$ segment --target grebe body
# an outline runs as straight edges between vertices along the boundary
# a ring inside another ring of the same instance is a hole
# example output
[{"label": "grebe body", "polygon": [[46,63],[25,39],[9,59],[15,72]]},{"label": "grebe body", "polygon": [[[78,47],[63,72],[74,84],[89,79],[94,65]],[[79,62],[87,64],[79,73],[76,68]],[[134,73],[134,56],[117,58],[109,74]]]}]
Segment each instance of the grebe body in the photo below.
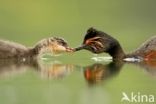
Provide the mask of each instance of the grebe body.
[{"label": "grebe body", "polygon": [[80,50],[85,49],[97,54],[105,52],[112,56],[113,60],[124,60],[126,61],[130,59],[139,60],[145,60],[143,61],[152,60],[156,60],[156,36],[153,37],[147,41],[137,49],[131,53],[127,54],[126,55],[122,48],[120,44],[116,39],[109,35],[101,31],[97,30],[93,28],[89,28],[84,38],[82,45],[76,48],[75,47],[75,51],[79,51]]}]

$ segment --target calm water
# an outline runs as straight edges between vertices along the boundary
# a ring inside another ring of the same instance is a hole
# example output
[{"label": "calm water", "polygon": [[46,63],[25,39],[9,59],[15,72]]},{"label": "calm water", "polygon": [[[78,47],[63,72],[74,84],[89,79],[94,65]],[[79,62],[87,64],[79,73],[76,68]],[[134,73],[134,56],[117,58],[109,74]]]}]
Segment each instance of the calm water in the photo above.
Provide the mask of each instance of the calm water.
[{"label": "calm water", "polygon": [[[113,63],[110,61],[99,60],[97,61],[93,60],[96,56],[87,51],[82,51],[71,55],[64,55],[57,57],[53,57],[45,58],[39,61],[26,61],[24,62],[20,60],[0,60],[0,104],[124,104],[128,102],[121,102],[121,98],[123,97],[123,92],[127,94],[129,98],[132,93],[142,95],[155,95],[155,104],[156,102],[156,62],[140,63]],[[71,47],[76,47],[82,43],[84,35],[89,27],[94,27],[109,34],[118,40],[121,44],[126,53],[133,51],[135,49],[146,40],[156,34],[156,0],[89,0],[34,0],[0,0],[0,39],[4,39],[17,42],[29,46],[33,46],[41,39],[53,36],[65,38]],[[144,101],[142,104],[146,104]]]},{"label": "calm water", "polygon": [[3,104],[119,104],[125,103],[128,101],[121,102],[122,92],[125,92],[129,97],[131,93],[142,95],[146,94],[147,96],[152,95],[156,96],[156,62],[143,63],[135,63],[113,62],[110,60],[100,60],[95,61],[89,58],[84,60],[78,60],[80,57],[74,59],[72,56],[72,60],[76,60],[78,62],[68,62],[64,59],[58,58],[54,58],[50,57],[50,58],[45,57],[40,60],[10,60],[12,59],[6,60],[0,60],[0,103]]}]

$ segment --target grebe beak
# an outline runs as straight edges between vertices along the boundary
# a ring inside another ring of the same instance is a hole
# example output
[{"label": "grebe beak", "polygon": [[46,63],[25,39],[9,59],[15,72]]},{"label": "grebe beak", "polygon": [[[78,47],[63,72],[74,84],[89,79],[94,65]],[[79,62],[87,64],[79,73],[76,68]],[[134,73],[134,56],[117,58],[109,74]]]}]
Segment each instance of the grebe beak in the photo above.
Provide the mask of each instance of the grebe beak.
[{"label": "grebe beak", "polygon": [[85,49],[86,45],[84,44],[76,48],[74,48],[74,52],[77,51],[84,49]]}]

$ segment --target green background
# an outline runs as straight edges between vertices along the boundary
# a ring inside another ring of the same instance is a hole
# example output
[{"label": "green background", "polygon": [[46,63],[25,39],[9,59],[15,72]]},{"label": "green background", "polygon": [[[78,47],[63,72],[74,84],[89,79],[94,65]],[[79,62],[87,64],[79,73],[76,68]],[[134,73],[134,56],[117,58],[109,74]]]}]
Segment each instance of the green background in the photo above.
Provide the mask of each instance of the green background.
[{"label": "green background", "polygon": [[[86,31],[90,27],[94,27],[107,33],[118,39],[126,52],[129,52],[137,48],[139,45],[152,36],[156,34],[156,0],[0,0],[0,38],[17,42],[23,44],[27,46],[32,46],[38,41],[43,38],[53,36],[62,37],[66,39],[71,47],[75,47],[81,44]],[[155,94],[156,90],[155,77],[147,74],[145,70],[140,70],[140,68],[133,65],[126,64],[123,68],[119,75],[110,80],[105,81],[102,85],[90,88],[85,82],[83,74],[79,71],[74,71],[73,73],[61,80],[52,79],[48,79],[44,80],[37,75],[33,70],[28,70],[24,73],[9,77],[0,79],[0,103],[3,104],[105,104],[121,104],[122,91],[129,92],[140,92],[143,94]],[[75,64],[86,66],[95,62],[89,60],[94,55],[87,51],[82,51],[72,54],[74,55],[65,55],[62,60],[66,63]]]}]

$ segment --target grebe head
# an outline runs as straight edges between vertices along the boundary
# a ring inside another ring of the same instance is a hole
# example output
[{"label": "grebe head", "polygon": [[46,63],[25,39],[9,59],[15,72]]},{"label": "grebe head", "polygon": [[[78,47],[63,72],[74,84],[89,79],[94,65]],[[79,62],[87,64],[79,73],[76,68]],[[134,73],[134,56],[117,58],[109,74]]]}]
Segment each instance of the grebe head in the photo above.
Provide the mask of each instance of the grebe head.
[{"label": "grebe head", "polygon": [[78,51],[84,49],[88,50],[94,53],[98,53],[107,52],[114,46],[117,41],[113,38],[105,33],[101,31],[99,31],[93,28],[90,28],[88,29],[83,41],[82,45],[79,47],[75,48],[75,51]]},{"label": "grebe head", "polygon": [[104,52],[109,53],[113,58],[114,59],[120,59],[124,57],[125,55],[119,43],[116,39],[105,33],[101,31],[99,31],[93,28],[89,28],[84,38],[83,42],[81,46],[74,49],[74,51],[78,51],[84,49],[85,49],[97,54]]},{"label": "grebe head", "polygon": [[72,48],[69,47],[67,43],[64,39],[59,37],[60,38],[56,37],[49,37],[51,38],[44,39],[38,42],[36,46],[34,47],[37,49],[38,53],[42,53],[49,52],[55,54],[59,54],[65,52],[72,52]]}]

